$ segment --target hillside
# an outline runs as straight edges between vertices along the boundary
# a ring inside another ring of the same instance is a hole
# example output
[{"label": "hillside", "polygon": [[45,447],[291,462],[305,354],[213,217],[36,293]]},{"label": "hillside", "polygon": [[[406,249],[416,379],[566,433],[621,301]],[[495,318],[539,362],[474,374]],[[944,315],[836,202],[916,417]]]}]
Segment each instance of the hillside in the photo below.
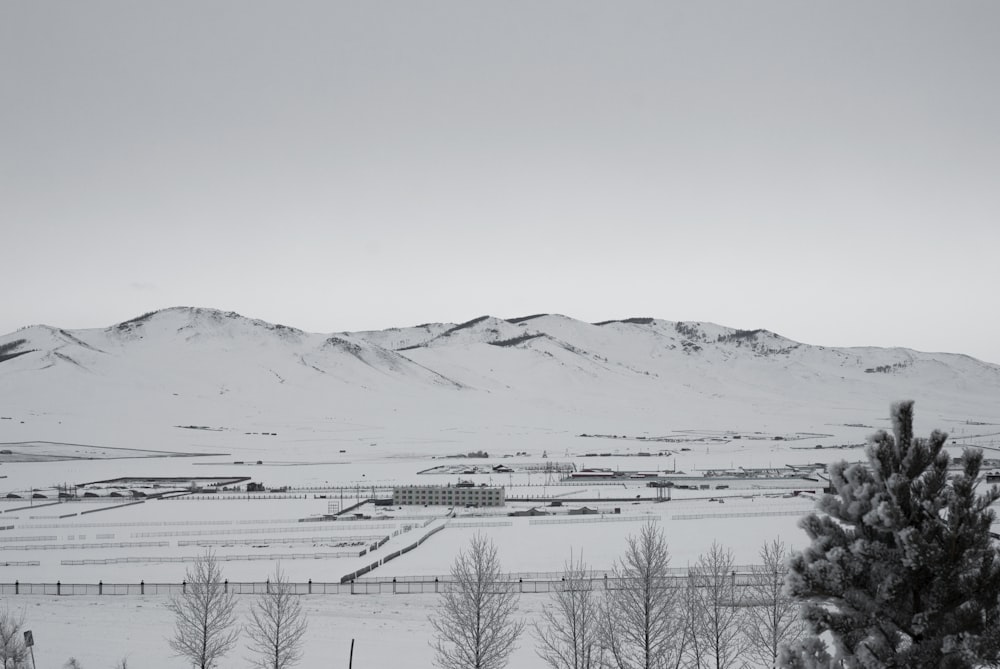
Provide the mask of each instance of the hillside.
[{"label": "hillside", "polygon": [[962,355],[875,348],[832,348],[795,342],[765,330],[741,330],[713,324],[638,318],[590,324],[557,314],[504,319],[485,315],[460,324],[427,324],[376,331],[317,334],[211,309],[179,307],[154,312],[101,329],[73,330],[31,325],[0,339],[0,441],[43,439],[115,445],[190,443],[192,434],[175,426],[218,427],[236,434],[266,430],[280,433],[278,441],[346,433],[416,451],[422,444],[506,439],[513,435],[601,433],[658,434],[681,429],[796,430],[830,433],[829,426],[881,421],[891,400],[906,397],[917,399],[921,418],[936,421],[1000,423],[1000,367]]}]

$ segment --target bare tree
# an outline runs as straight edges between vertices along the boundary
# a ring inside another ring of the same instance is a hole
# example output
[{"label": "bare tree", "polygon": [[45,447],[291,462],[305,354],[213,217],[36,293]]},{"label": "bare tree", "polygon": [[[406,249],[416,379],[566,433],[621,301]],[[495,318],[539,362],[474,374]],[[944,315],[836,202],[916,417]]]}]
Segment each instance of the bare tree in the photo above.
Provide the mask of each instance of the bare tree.
[{"label": "bare tree", "polygon": [[614,669],[658,669],[675,666],[679,663],[684,641],[683,617],[678,609],[678,591],[669,574],[669,551],[663,534],[653,522],[644,525],[638,536],[629,537],[626,552],[614,569],[614,579],[609,583],[602,609],[602,637],[608,656],[605,662]]},{"label": "bare tree", "polygon": [[215,666],[217,661],[233,648],[239,636],[239,629],[236,625],[235,598],[224,583],[221,568],[213,553],[209,551],[199,557],[193,565],[187,569],[183,591],[172,598],[167,607],[175,615],[175,631],[168,643],[178,656],[185,657],[200,669],[210,669]]},{"label": "bare tree", "polygon": [[705,656],[702,646],[702,638],[700,633],[701,623],[699,612],[699,593],[695,579],[686,578],[681,593],[680,613],[682,622],[682,636],[683,640],[682,665],[688,669],[705,666]]},{"label": "bare tree", "polygon": [[747,654],[763,666],[771,668],[776,666],[779,650],[782,644],[791,644],[799,640],[805,631],[799,615],[799,604],[784,588],[786,572],[785,562],[789,555],[786,545],[778,538],[762,546],[760,553],[762,564],[754,566],[745,593],[748,606],[745,610],[748,618],[746,629],[748,645]]},{"label": "bare tree", "polygon": [[551,597],[551,604],[542,608],[542,621],[536,621],[534,631],[538,643],[537,654],[553,669],[597,669],[603,665],[600,638],[600,616],[599,603],[586,565],[581,556],[575,563],[571,552],[569,561],[565,563],[562,581]]},{"label": "bare tree", "polygon": [[690,570],[689,577],[693,591],[691,601],[695,635],[700,650],[698,668],[724,669],[739,666],[746,644],[743,633],[744,621],[743,609],[740,594],[735,585],[734,560],[732,551],[713,542],[707,554],[700,555],[696,565]]},{"label": "bare tree", "polygon": [[459,553],[451,569],[452,583],[441,593],[436,615],[430,619],[436,634],[431,644],[436,652],[435,664],[445,669],[500,669],[505,666],[523,629],[523,622],[515,618],[518,598],[514,584],[503,577],[495,545],[484,535],[478,534],[473,537],[467,550]]},{"label": "bare tree", "polygon": [[0,612],[0,660],[3,664],[3,669],[20,669],[27,666],[29,651],[23,640],[23,629],[25,621],[25,615],[23,610],[17,614],[13,613],[5,606]]},{"label": "bare tree", "polygon": [[250,639],[250,649],[253,655],[248,661],[257,669],[286,669],[298,663],[302,655],[302,639],[308,625],[298,597],[285,577],[279,565],[275,569],[273,580],[269,580],[266,593],[260,596],[250,608],[250,621],[245,628]]}]

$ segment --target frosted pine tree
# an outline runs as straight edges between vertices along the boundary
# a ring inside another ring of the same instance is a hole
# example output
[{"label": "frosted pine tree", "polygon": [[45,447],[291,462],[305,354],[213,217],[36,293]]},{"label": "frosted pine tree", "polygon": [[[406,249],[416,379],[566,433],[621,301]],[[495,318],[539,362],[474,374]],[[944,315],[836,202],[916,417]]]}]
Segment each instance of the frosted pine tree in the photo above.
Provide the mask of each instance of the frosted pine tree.
[{"label": "frosted pine tree", "polygon": [[779,666],[801,668],[834,667],[874,669],[884,667],[955,669],[993,664],[998,660],[997,633],[999,628],[1000,560],[989,531],[995,514],[988,508],[1000,495],[995,487],[977,495],[983,453],[974,449],[964,450],[961,472],[949,476],[949,455],[942,449],[948,435],[935,430],[928,439],[913,437],[913,403],[909,401],[892,405],[893,436],[881,431],[872,437],[866,451],[868,465],[839,463],[831,466],[831,481],[836,493],[820,498],[818,512],[805,517],[801,524],[813,544],[792,558],[787,584],[791,593],[803,603],[803,615],[814,636],[781,655]]}]

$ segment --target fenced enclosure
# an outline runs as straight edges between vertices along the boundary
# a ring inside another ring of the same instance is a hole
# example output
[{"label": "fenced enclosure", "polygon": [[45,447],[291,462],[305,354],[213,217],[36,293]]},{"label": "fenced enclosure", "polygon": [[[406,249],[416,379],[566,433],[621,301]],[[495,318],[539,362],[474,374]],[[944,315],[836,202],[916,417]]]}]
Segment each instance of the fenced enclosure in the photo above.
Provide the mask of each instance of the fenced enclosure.
[{"label": "fenced enclosure", "polygon": [[[337,558],[356,558],[365,554],[367,549],[324,552],[263,554],[226,555],[216,556],[216,560],[221,562],[236,561],[249,561],[268,560],[272,561],[291,560],[303,560]],[[141,557],[121,557],[92,559],[60,560],[60,566],[71,566],[129,564],[151,564],[170,563],[193,564],[199,560],[200,556],[145,556]]]},{"label": "fenced enclosure", "polygon": [[3,550],[19,550],[23,551],[50,550],[93,549],[124,548],[139,548],[162,547],[170,546],[168,541],[136,541],[132,542],[118,542],[55,544],[40,543],[3,546]]},{"label": "fenced enclosure", "polygon": [[[456,585],[450,576],[406,576],[394,578],[360,578],[345,582],[292,582],[286,584],[295,595],[333,595],[432,594],[448,591]],[[91,596],[142,596],[169,595],[184,591],[187,585],[183,583],[142,583],[100,583],[94,584],[66,583],[0,583],[0,595]],[[756,604],[747,597],[754,587],[760,585],[762,581],[783,581],[786,572],[768,572],[762,565],[740,565],[727,574],[733,587],[734,599],[730,605],[749,606]],[[499,582],[496,587],[526,594],[555,592],[569,587],[559,572],[528,572],[506,575],[504,580]],[[636,579],[617,578],[612,572],[601,573],[590,571],[587,578],[575,580],[571,585],[598,590],[608,590],[635,587]],[[661,587],[671,589],[686,588],[691,584],[697,587],[706,576],[686,569],[674,569],[661,581]],[[271,582],[227,582],[223,583],[226,591],[241,595],[255,595],[269,592]]]},{"label": "fenced enclosure", "polygon": [[574,524],[611,523],[632,522],[660,522],[662,517],[654,515],[621,515],[613,514],[609,515],[589,514],[576,515],[563,517],[537,518],[531,518],[528,522],[529,525]]}]

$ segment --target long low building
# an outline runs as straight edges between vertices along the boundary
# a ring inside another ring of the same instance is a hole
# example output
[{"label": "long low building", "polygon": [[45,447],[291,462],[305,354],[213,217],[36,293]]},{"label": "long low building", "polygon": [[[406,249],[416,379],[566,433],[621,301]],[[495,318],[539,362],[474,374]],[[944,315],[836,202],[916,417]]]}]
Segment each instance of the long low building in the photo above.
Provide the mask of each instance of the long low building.
[{"label": "long low building", "polygon": [[503,487],[470,486],[413,485],[393,487],[393,505],[400,505],[467,506],[505,506],[505,491]]}]

